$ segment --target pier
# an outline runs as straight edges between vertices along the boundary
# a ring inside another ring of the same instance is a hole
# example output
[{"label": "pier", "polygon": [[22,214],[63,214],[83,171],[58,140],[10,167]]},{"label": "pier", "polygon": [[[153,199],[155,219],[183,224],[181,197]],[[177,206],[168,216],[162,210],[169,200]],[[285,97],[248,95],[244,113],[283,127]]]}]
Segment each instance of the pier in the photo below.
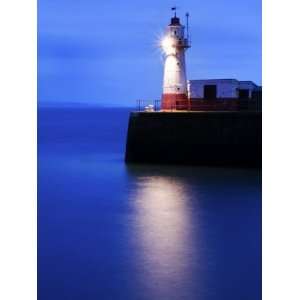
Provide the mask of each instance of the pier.
[{"label": "pier", "polygon": [[157,111],[155,112],[131,112],[129,120],[125,159],[126,163],[183,164],[229,166],[261,167],[261,147],[262,127],[261,112],[257,111],[202,111],[188,112],[184,111],[170,112]]}]

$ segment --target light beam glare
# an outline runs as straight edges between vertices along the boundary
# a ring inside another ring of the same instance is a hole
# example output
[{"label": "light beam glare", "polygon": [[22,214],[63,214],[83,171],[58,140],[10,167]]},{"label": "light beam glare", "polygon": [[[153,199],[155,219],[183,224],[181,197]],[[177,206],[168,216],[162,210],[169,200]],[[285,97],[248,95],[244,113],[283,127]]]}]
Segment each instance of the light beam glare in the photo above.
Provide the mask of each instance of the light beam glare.
[{"label": "light beam glare", "polygon": [[166,55],[176,54],[175,53],[175,40],[169,36],[165,36],[161,41],[161,47]]}]

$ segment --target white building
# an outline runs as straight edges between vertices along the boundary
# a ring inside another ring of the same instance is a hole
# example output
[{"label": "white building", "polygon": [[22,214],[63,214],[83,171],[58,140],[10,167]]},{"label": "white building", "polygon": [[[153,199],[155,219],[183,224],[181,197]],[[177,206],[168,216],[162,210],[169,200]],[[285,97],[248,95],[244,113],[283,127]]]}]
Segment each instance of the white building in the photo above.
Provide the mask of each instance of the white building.
[{"label": "white building", "polygon": [[257,92],[261,90],[261,88],[251,81],[239,81],[235,79],[209,79],[207,80],[188,80],[188,97],[191,99],[224,99],[228,98],[233,99],[243,99],[252,98],[254,92],[257,91]]}]

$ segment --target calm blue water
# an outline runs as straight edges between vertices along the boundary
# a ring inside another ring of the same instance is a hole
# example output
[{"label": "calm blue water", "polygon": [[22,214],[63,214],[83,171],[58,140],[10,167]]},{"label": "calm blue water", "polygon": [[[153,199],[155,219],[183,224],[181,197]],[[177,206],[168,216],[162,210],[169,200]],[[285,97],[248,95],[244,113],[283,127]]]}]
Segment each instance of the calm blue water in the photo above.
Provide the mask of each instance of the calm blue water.
[{"label": "calm blue water", "polygon": [[152,300],[156,299],[247,300],[261,299],[261,191],[260,174],[257,170],[164,166],[126,166],[123,161],[129,110],[124,109],[46,108],[39,109],[38,134],[38,300],[115,299]]}]

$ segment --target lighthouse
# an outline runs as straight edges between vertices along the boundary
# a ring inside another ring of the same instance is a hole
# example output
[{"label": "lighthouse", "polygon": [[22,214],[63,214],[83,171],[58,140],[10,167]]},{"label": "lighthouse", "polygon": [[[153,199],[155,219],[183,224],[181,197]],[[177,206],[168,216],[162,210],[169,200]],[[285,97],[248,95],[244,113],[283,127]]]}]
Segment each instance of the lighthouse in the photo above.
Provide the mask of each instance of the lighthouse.
[{"label": "lighthouse", "polygon": [[185,60],[185,51],[190,47],[189,43],[188,28],[188,14],[186,14],[187,22],[187,32],[185,35],[185,27],[180,23],[180,19],[176,15],[176,7],[174,7],[175,13],[166,29],[164,37],[160,43],[164,53],[164,65],[163,88],[161,108],[165,110],[179,109],[183,110],[187,109],[189,105],[187,87],[186,69]]}]

